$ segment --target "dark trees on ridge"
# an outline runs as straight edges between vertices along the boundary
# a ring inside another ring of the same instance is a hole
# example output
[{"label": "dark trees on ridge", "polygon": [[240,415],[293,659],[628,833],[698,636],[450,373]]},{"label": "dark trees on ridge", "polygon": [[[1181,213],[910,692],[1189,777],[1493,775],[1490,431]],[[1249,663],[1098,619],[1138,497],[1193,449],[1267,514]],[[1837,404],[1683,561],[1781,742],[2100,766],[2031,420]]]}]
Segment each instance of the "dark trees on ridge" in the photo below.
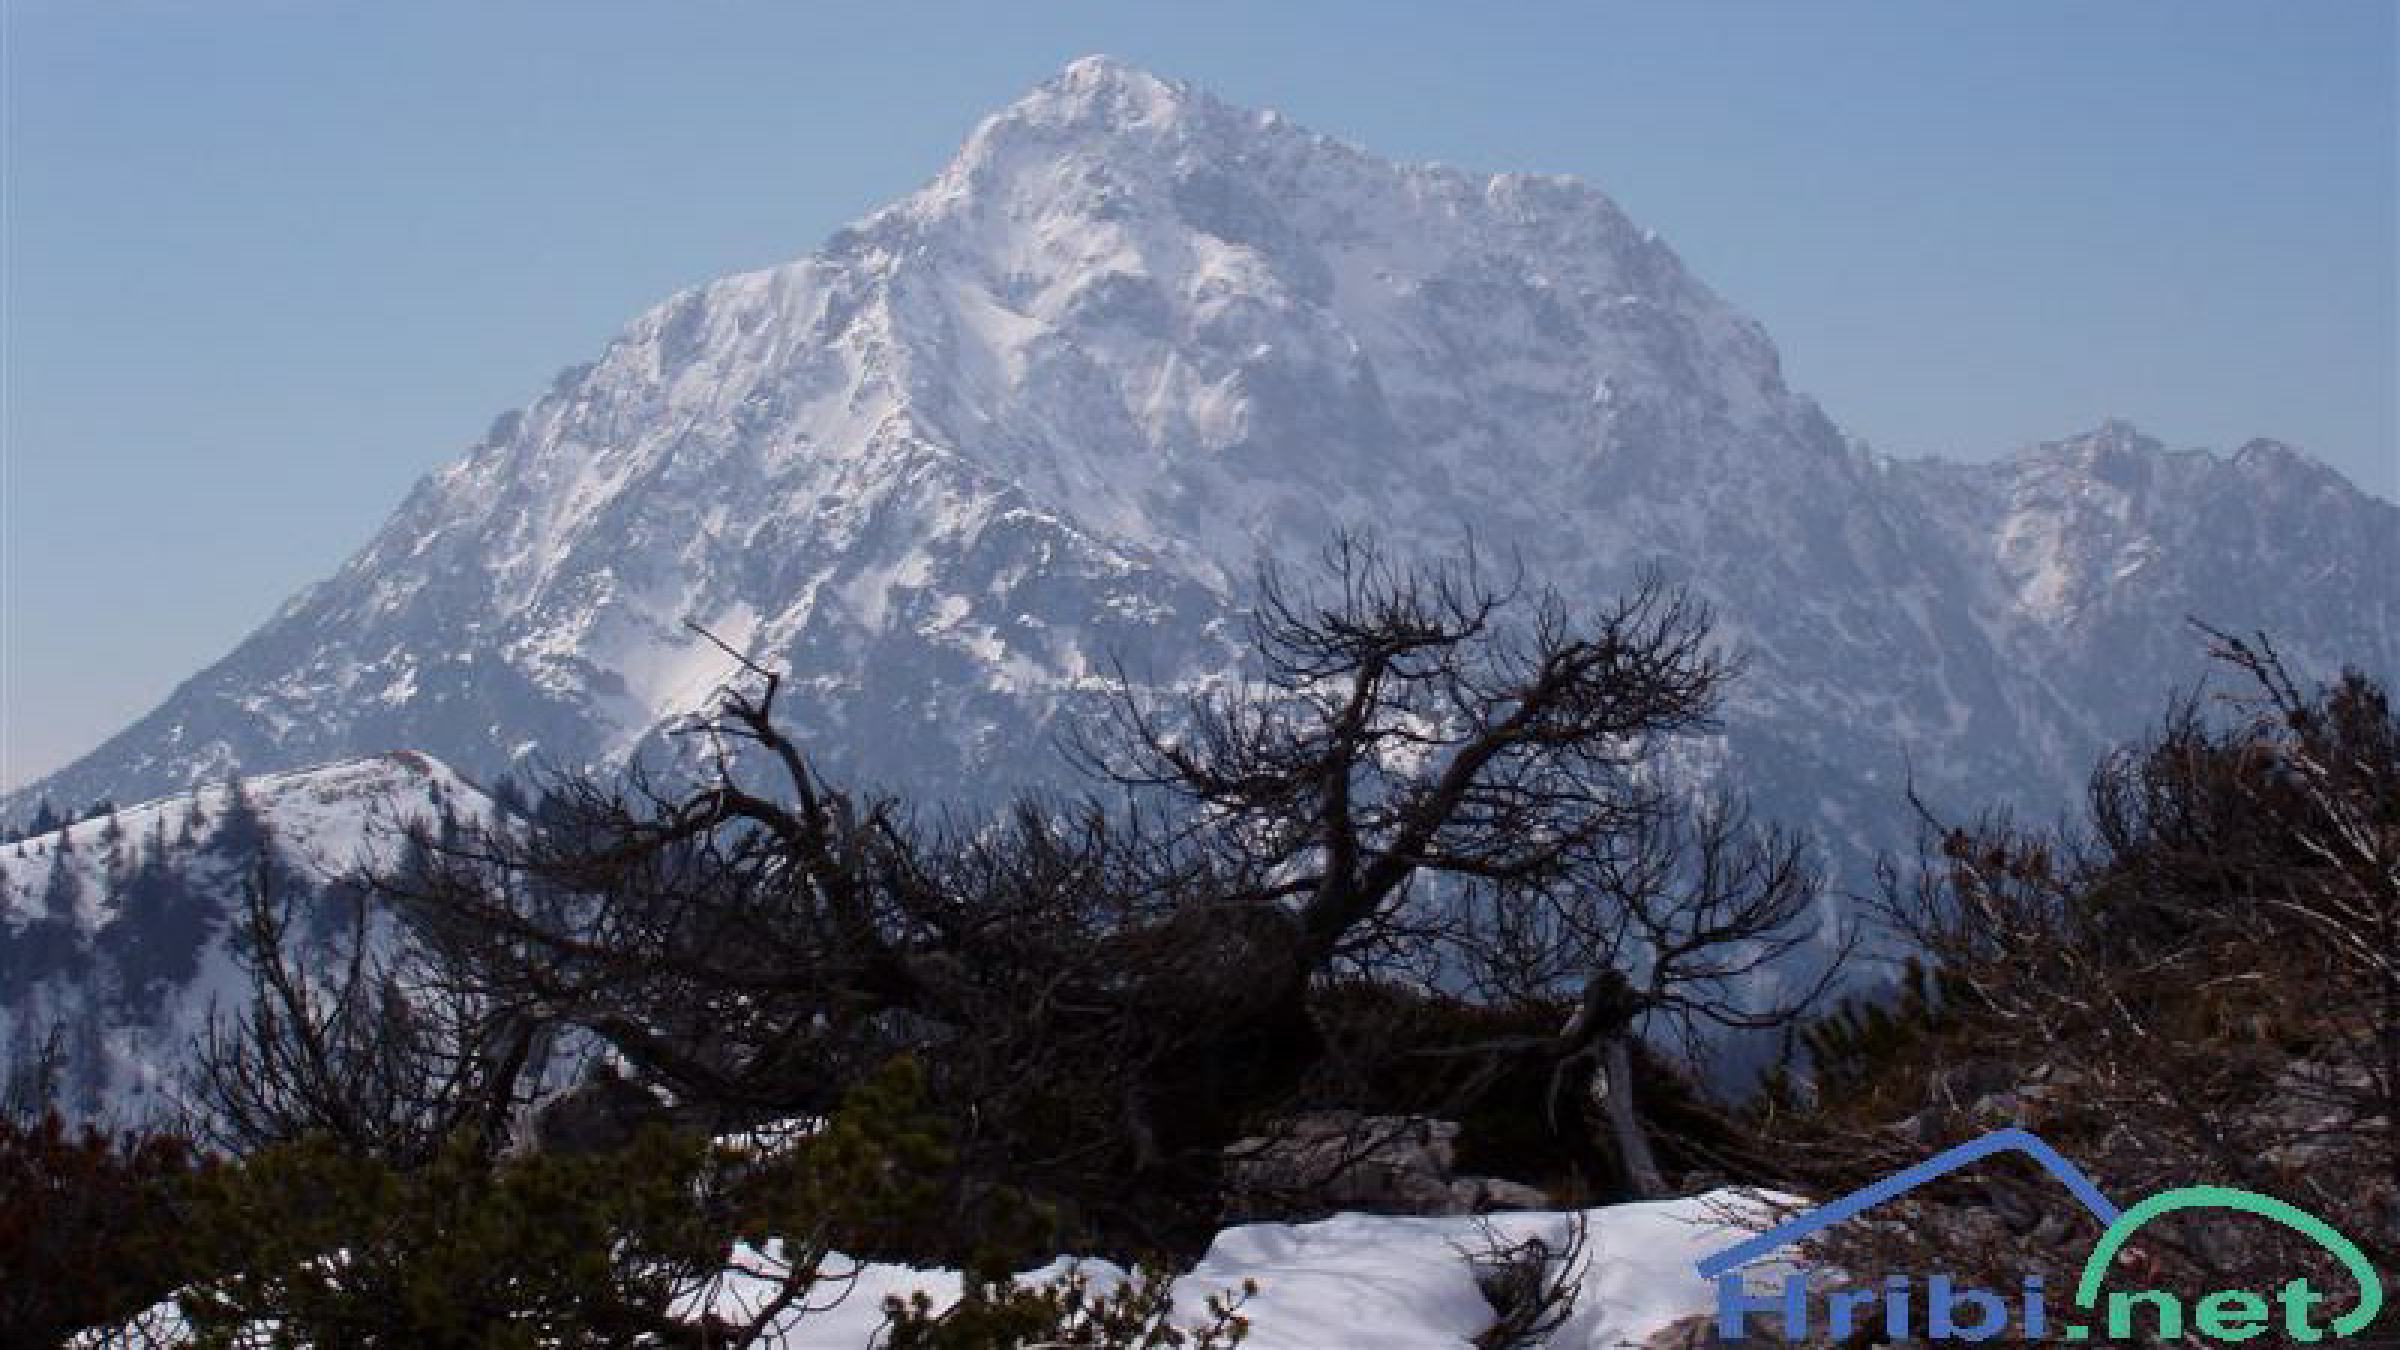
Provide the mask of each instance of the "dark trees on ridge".
[{"label": "dark trees on ridge", "polygon": [[[1894,1008],[1843,1017],[1814,1029],[1819,1082],[1839,1088],[1777,1127],[1807,1191],[1834,1194],[2002,1124],[2029,1125],[2088,1169],[2104,1191],[2131,1197],[2203,1180],[2284,1197],[2335,1225],[2385,1270],[2400,1262],[2400,722],[2381,687],[2359,672],[2304,690],[2265,641],[2212,633],[2214,654],[2235,682],[2217,710],[2197,696],[2177,700],[2154,732],[2102,759],[2091,778],[2087,826],[2030,831],[2001,818],[1930,832],[1920,873],[1889,876],[1882,906],[1923,962],[1913,995]],[[2041,1270],[2071,1282],[2096,1226],[2053,1182],[2030,1169],[1983,1178],[1981,1194],[1912,1196],[1907,1218],[1877,1231],[1843,1230],[1823,1257],[1848,1269],[1945,1269],[1992,1281]],[[2144,1282],[2195,1299],[2210,1289],[2270,1285],[2300,1272],[2337,1289],[2347,1277],[2310,1243],[2270,1227],[2174,1218],[2143,1234]]]}]

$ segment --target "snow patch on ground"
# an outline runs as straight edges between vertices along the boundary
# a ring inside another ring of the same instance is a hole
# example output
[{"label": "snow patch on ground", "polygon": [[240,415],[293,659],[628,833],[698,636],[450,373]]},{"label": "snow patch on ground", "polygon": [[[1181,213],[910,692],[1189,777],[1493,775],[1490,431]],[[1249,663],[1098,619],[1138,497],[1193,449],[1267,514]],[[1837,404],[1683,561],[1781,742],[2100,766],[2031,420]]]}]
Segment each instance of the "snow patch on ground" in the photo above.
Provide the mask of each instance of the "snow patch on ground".
[{"label": "snow patch on ground", "polygon": [[[1237,1294],[1247,1282],[1257,1290],[1241,1309],[1252,1325],[1244,1350],[1463,1350],[1494,1318],[1475,1284],[1467,1255],[1486,1249],[1488,1234],[1510,1243],[1537,1236],[1563,1249],[1575,1216],[1567,1213],[1517,1213],[1476,1218],[1427,1218],[1345,1214],[1306,1224],[1249,1224],[1221,1232],[1199,1264],[1174,1285],[1177,1317],[1190,1326],[1204,1321],[1208,1296]],[[1713,1310],[1713,1289],[1694,1272],[1696,1261],[1767,1226],[1783,1197],[1721,1189],[1696,1197],[1583,1211],[1589,1229],[1578,1273],[1583,1291],[1572,1315],[1547,1341],[1550,1350],[1597,1350],[1636,1344],[1680,1319]],[[956,1272],[847,1261],[837,1255],[827,1269],[841,1286],[785,1320],[769,1343],[777,1350],[871,1350],[878,1342],[885,1301],[922,1292],[939,1307],[957,1300],[960,1286]],[[706,1306],[734,1318],[765,1305],[780,1252],[772,1242],[762,1251],[737,1250],[736,1273],[705,1294]],[[144,1316],[150,1345],[181,1345],[170,1305]],[[1126,1273],[1108,1262],[1080,1262],[1097,1294],[1114,1288]],[[1023,1277],[1030,1284],[1053,1279],[1080,1264],[1064,1257]],[[1749,1268],[1754,1277],[1779,1281],[1784,1267],[1768,1261]],[[91,1332],[75,1344],[95,1348],[111,1342]]]}]

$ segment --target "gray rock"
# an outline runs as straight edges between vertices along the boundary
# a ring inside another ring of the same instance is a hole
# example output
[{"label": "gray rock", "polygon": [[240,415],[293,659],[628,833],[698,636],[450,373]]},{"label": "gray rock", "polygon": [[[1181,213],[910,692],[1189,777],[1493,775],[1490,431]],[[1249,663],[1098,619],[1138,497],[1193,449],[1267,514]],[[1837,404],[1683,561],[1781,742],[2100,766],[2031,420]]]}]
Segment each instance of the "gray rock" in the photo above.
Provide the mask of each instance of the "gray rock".
[{"label": "gray rock", "polygon": [[1455,1176],[1457,1123],[1426,1117],[1374,1116],[1348,1112],[1311,1112],[1284,1121],[1272,1135],[1245,1139],[1226,1149],[1229,1208],[1236,1217],[1261,1217],[1309,1211],[1347,1210],[1389,1214],[1450,1215],[1548,1207],[1551,1199],[1536,1188],[1501,1179]]}]

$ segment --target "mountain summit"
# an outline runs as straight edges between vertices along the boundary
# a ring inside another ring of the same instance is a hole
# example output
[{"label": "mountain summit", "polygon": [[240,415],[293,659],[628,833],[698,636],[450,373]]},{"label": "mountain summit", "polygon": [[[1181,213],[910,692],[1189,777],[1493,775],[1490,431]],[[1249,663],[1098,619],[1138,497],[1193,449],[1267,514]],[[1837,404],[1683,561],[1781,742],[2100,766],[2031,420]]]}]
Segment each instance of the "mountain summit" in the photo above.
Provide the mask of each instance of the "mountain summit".
[{"label": "mountain summit", "polygon": [[598,765],[636,753],[732,670],[690,624],[788,669],[791,713],[837,773],[968,798],[1057,777],[1054,730],[1093,708],[1114,664],[1169,684],[1221,675],[1238,661],[1240,589],[1256,558],[1309,556],[1340,526],[1368,526],[1402,553],[1445,554],[1471,533],[1573,596],[1601,597],[1653,562],[1709,597],[1748,663],[1721,743],[1698,749],[1761,791],[1768,812],[1827,829],[1840,851],[1886,843],[1905,818],[1898,782],[2060,801],[2102,739],[2134,729],[2198,663],[2185,616],[2272,629],[2304,663],[2400,668],[2391,579],[2400,575],[2400,514],[2290,450],[2257,443],[2230,458],[2166,450],[2120,424],[1988,465],[1894,462],[1864,452],[1784,381],[1773,343],[1598,191],[1570,180],[1403,165],[1104,58],[1086,58],[981,124],[933,181],[791,263],[674,295],[420,486],[359,554],[131,728],[14,802],[141,798],[221,777],[407,746],[482,775],[529,761]]}]

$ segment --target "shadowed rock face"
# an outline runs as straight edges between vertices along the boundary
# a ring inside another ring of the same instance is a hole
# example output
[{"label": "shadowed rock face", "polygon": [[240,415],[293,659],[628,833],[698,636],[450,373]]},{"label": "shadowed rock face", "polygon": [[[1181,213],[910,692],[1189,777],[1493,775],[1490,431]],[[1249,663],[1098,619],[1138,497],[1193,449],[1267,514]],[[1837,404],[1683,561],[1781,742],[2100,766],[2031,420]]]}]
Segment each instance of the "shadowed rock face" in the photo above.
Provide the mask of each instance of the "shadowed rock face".
[{"label": "shadowed rock face", "polygon": [[984,122],[933,182],[789,264],[670,298],[423,484],[354,559],[96,753],[7,804],[20,820],[36,798],[129,800],[217,778],[409,745],[480,776],[532,761],[574,767],[662,749],[661,725],[701,704],[733,665],[686,622],[785,669],[801,736],[835,773],[957,800],[1065,778],[1052,738],[1090,718],[1116,661],[1138,680],[1181,685],[1236,668],[1241,584],[1257,555],[1306,558],[1339,526],[1369,526],[1404,554],[1449,555],[1466,534],[1573,596],[1602,596],[1654,561],[1717,603],[1725,638],[1748,658],[1720,737],[1680,747],[1678,767],[1698,777],[1730,767],[1771,816],[1818,828],[1847,863],[1906,838],[1903,781],[1961,807],[2005,796],[2044,812],[2067,799],[2102,741],[2137,727],[2200,663],[2186,616],[2276,632],[2302,667],[2394,670],[2400,513],[2287,448],[2259,442],[2229,457],[2168,451],[2119,424],[1983,466],[1887,462],[1860,449],[1783,380],[1771,341],[1593,188],[1562,180],[1398,165],[1142,72],[1088,59]]}]

